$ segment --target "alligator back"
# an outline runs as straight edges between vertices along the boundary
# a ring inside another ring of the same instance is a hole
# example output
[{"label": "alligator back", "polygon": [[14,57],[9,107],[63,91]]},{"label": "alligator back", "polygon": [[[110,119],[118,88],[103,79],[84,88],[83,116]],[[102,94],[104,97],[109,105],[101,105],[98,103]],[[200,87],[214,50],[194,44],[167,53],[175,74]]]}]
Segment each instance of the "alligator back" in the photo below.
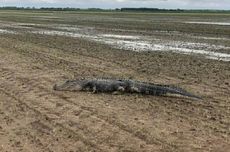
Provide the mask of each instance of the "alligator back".
[{"label": "alligator back", "polygon": [[87,89],[94,92],[109,92],[124,91],[126,86],[125,87],[125,83],[121,81],[113,79],[97,79],[93,80],[89,80],[89,81],[85,87],[85,89]]},{"label": "alligator back", "polygon": [[126,87],[124,82],[118,80],[112,79],[97,79],[93,78],[95,79],[84,79],[72,80],[68,80],[62,84],[60,85],[54,85],[53,89],[59,91],[84,91],[101,92],[109,92],[122,91],[126,90],[124,88]]}]

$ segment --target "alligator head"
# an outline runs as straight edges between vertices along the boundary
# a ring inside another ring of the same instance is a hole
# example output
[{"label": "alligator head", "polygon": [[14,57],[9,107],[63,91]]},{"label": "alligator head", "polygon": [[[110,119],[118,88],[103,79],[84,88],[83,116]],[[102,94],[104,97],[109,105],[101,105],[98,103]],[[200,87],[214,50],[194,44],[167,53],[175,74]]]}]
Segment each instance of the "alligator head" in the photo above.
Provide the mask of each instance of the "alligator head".
[{"label": "alligator head", "polygon": [[67,80],[67,81],[60,85],[55,84],[53,87],[54,90],[59,91],[78,91],[82,90],[83,87],[85,83],[84,84],[84,80]]}]

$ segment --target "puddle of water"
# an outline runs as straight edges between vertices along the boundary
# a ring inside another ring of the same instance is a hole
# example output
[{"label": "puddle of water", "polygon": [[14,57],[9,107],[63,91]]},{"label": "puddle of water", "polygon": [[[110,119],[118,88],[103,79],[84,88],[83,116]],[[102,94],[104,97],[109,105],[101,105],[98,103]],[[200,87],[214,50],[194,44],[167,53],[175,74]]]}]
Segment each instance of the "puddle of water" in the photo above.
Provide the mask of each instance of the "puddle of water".
[{"label": "puddle of water", "polygon": [[[0,21],[0,27],[11,27],[21,29],[19,28],[26,29],[30,29],[34,28],[31,26],[44,27],[55,27],[55,29],[65,30],[70,32],[74,32],[83,33],[85,36],[87,32],[88,36],[89,35],[93,32],[95,32],[95,28],[91,27],[80,26],[76,26],[63,24],[57,24],[47,25],[30,23],[26,23],[4,22]],[[230,40],[230,38],[222,37],[210,37],[198,36],[194,36],[189,34],[183,33],[176,31],[154,31],[152,32],[161,33],[165,35],[167,34],[171,35],[173,32],[173,35],[182,35],[187,37],[190,38],[202,39],[207,40]],[[131,39],[136,40],[145,37],[139,36],[124,35],[108,34],[102,34],[101,36],[103,37],[121,39]],[[113,31],[123,31],[127,32],[130,31],[135,32],[135,30],[113,29]],[[153,39],[152,37],[148,38],[147,37],[144,39]],[[195,22],[188,22],[190,23],[194,23]],[[197,22],[195,23],[200,23],[201,22]],[[209,23],[213,23],[211,22],[206,22]],[[44,16],[40,16],[38,17],[42,17]],[[158,40],[156,39],[155,39],[153,40]],[[210,46],[209,44],[208,47]]]},{"label": "puddle of water", "polygon": [[42,24],[27,23],[16,23],[13,25],[24,26],[38,26]]},{"label": "puddle of water", "polygon": [[[133,41],[117,40],[109,39],[107,40],[96,40],[98,41],[102,41],[106,44],[114,46],[115,48],[129,50],[140,52],[143,51],[171,51],[175,53],[179,53],[191,55],[194,54],[203,55],[207,58],[212,59],[224,61],[230,61],[230,54],[214,52],[210,51],[201,50],[190,48],[185,48],[188,47],[192,47],[188,45],[184,47],[176,47],[178,46],[174,44],[176,43],[169,44],[171,43],[165,44],[151,44],[150,42],[144,41],[138,41],[140,42]],[[185,43],[184,45],[186,45]]]},{"label": "puddle of water", "polygon": [[179,52],[185,54],[191,54],[191,55],[193,54],[204,55],[206,58],[211,59],[219,60],[224,61],[230,61],[230,54],[216,52],[201,50],[192,49],[182,48],[169,47],[169,50],[171,50],[176,53]]},{"label": "puddle of water", "polygon": [[186,22],[184,23],[195,24],[203,24],[216,25],[228,25],[229,27],[230,23],[228,22]]},{"label": "puddle of water", "polygon": [[135,39],[133,40],[137,39],[141,39],[139,38],[141,37],[137,36],[123,35],[119,35],[109,34],[103,34],[101,35],[102,37],[111,38],[124,39]]},{"label": "puddle of water", "polygon": [[88,36],[86,35],[77,33],[67,32],[62,31],[48,30],[39,30],[37,31],[33,31],[30,33],[38,34],[42,34],[54,36],[56,35],[61,36],[66,36],[79,38],[84,37]]},{"label": "puddle of water", "polygon": [[27,26],[36,25],[34,24],[26,23],[22,23],[8,22],[0,22],[0,27],[8,27],[12,28],[23,29],[31,28],[33,27],[29,27]]},{"label": "puddle of water", "polygon": [[174,41],[170,41],[172,42],[168,42],[169,46],[172,46],[180,48],[194,49],[203,50],[213,50],[226,49],[230,49],[230,47],[226,47],[221,45],[216,45],[205,43],[198,43],[190,42]]},{"label": "puddle of water", "polygon": [[83,29],[76,27],[69,27],[65,26],[61,27],[61,26],[54,29],[58,29],[70,31],[79,31]]},{"label": "puddle of water", "polygon": [[217,60],[226,61],[230,61],[230,54],[216,52],[210,51],[208,50],[229,49],[230,49],[229,47],[225,47],[220,45],[212,45],[204,43],[195,43],[178,41],[174,41],[154,40],[156,39],[142,41],[136,38],[140,38],[137,36],[121,35],[101,34],[87,33],[89,34],[84,33],[68,32],[61,31],[45,30],[41,30],[37,31],[32,31],[32,33],[39,34],[53,35],[64,36],[74,37],[78,38],[82,38],[93,41],[98,42],[109,45],[115,48],[140,52],[143,51],[172,51],[172,52],[185,54],[194,55],[192,54],[202,55],[207,58]]},{"label": "puddle of water", "polygon": [[1,33],[6,34],[16,34],[16,32],[8,30],[2,29],[0,29],[0,35]]},{"label": "puddle of water", "polygon": [[[70,37],[83,38],[92,41],[94,41],[109,45],[115,48],[140,52],[143,51],[171,51],[176,53],[189,54],[189,55],[194,54],[203,55],[207,58],[212,59],[226,61],[230,61],[230,54],[214,52],[209,50],[228,49],[230,49],[229,47],[225,47],[220,45],[214,45],[203,43],[195,43],[179,41],[170,41],[155,39],[150,39],[143,37],[142,38],[143,41],[140,40],[140,36],[123,35],[105,34],[99,34],[92,28],[83,27],[83,28],[79,27],[65,26],[60,25],[55,27],[57,30],[42,30],[32,31],[32,33],[39,34],[53,35],[66,36]],[[57,31],[59,30],[57,29],[68,30],[66,31]]]},{"label": "puddle of water", "polygon": [[26,23],[14,23],[9,26],[10,27],[11,27],[19,29],[32,29],[34,25],[35,26],[42,26],[42,24]]},{"label": "puddle of water", "polygon": [[191,37],[200,39],[211,40],[230,40],[230,38],[218,37],[210,37],[196,36],[191,36]]}]

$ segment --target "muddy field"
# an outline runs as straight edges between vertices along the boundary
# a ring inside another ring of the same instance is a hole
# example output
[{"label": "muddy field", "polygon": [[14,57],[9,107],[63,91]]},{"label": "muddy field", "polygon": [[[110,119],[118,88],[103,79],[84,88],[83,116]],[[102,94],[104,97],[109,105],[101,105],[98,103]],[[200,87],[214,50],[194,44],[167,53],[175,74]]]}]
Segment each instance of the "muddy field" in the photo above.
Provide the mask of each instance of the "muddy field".
[{"label": "muddy field", "polygon": [[[150,14],[120,13],[60,12],[0,11],[0,145],[0,152],[40,152],[111,151],[218,151],[227,152],[230,148],[230,24],[230,14]],[[160,97],[131,94],[116,95],[106,94],[95,94],[88,92],[55,92],[52,88],[54,84],[69,79],[79,78],[81,77],[94,77],[127,78],[144,81],[165,84],[172,84],[183,88],[203,98],[203,100],[195,100],[190,98],[175,96],[166,96]]]}]

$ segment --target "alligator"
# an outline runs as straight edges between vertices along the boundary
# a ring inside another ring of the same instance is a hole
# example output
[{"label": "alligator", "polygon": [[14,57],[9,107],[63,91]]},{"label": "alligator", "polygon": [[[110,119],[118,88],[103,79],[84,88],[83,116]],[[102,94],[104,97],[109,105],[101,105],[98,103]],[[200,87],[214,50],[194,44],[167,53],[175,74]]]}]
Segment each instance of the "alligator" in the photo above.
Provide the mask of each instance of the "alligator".
[{"label": "alligator", "polygon": [[145,82],[138,81],[127,79],[116,79],[104,78],[96,79],[98,78],[86,79],[82,78],[82,79],[71,80],[67,80],[67,81],[60,85],[55,84],[53,88],[54,90],[59,91],[90,91],[94,93],[98,93],[100,92],[117,94],[118,93],[135,93],[149,95],[162,96],[168,94],[175,94],[194,98],[198,99],[202,99],[201,98],[197,96],[192,94],[181,88],[173,86],[174,85],[164,85]]}]

